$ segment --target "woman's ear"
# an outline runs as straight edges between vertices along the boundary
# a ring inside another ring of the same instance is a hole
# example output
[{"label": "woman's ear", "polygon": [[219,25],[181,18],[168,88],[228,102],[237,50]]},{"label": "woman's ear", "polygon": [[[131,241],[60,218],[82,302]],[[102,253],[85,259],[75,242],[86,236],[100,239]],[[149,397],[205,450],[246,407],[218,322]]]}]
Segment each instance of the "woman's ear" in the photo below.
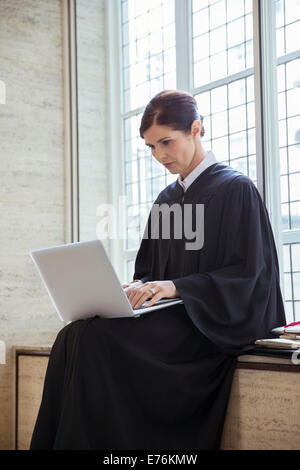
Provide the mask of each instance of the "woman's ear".
[{"label": "woman's ear", "polygon": [[192,133],[193,137],[196,137],[197,134],[201,135],[202,128],[202,124],[201,123],[199,120],[195,120],[192,124]]}]

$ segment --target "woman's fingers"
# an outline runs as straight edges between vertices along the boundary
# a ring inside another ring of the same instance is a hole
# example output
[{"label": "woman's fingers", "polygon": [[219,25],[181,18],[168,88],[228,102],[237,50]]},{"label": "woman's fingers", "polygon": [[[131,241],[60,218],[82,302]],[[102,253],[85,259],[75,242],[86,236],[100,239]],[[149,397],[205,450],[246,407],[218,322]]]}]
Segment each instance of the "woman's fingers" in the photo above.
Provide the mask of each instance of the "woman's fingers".
[{"label": "woman's fingers", "polygon": [[149,286],[144,286],[141,288],[137,288],[130,292],[129,296],[129,300],[133,308],[140,308],[144,302],[148,299],[153,297],[153,293],[151,291],[152,288],[155,292],[157,291],[157,287],[148,285]]},{"label": "woman's fingers", "polygon": [[160,292],[157,292],[147,304],[147,308],[152,306],[156,302],[162,298],[162,296]]},{"label": "woman's fingers", "polygon": [[163,281],[151,281],[144,283],[140,285],[132,285],[127,289],[125,291],[130,303],[133,308],[140,308],[141,306],[146,300],[151,299],[147,304],[147,307],[150,307],[156,302],[162,298],[174,298],[179,296],[179,295],[173,282],[174,281],[167,280]]},{"label": "woman's fingers", "polygon": [[138,288],[129,294],[129,300],[132,306],[132,308],[139,308],[146,300],[152,296],[152,295],[148,289],[142,288],[144,289],[138,289]]},{"label": "woman's fingers", "polygon": [[[140,308],[147,299],[152,299],[147,303],[147,307],[149,307],[155,303],[155,302],[163,297],[159,290],[159,286],[153,283],[147,282],[149,283],[142,283],[137,285],[133,284],[122,284],[122,288],[124,289],[132,308]],[[155,292],[155,296],[151,291],[151,288]]]},{"label": "woman's fingers", "polygon": [[144,286],[142,287],[137,287],[130,292],[128,298],[129,301],[133,309],[134,308],[139,308],[151,295],[149,288],[148,288]]}]

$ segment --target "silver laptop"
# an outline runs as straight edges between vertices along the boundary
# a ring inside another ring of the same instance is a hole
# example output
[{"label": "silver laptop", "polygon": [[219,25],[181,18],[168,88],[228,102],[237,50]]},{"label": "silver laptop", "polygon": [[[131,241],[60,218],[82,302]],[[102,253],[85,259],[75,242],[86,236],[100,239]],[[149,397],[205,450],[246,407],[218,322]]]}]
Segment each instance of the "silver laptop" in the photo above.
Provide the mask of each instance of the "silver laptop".
[{"label": "silver laptop", "polygon": [[68,322],[86,318],[97,315],[108,318],[129,317],[135,317],[148,312],[167,307],[183,302],[182,298],[170,299],[162,299],[158,301],[151,307],[147,307],[147,301],[138,309],[133,309],[111,263],[101,240],[97,239],[88,241],[71,243],[42,249],[32,250],[30,254],[46,288],[53,304],[61,320]]}]

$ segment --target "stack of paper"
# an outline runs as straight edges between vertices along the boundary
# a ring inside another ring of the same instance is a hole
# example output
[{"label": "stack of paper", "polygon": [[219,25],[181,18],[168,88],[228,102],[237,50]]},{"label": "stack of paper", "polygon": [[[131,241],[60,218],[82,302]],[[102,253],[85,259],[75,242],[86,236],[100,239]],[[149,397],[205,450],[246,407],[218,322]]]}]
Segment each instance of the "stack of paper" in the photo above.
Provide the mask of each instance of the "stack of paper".
[{"label": "stack of paper", "polygon": [[280,327],[272,329],[271,331],[274,335],[278,335],[278,338],[262,339],[255,340],[255,344],[271,348],[286,349],[300,349],[300,322],[294,322],[287,325]]}]

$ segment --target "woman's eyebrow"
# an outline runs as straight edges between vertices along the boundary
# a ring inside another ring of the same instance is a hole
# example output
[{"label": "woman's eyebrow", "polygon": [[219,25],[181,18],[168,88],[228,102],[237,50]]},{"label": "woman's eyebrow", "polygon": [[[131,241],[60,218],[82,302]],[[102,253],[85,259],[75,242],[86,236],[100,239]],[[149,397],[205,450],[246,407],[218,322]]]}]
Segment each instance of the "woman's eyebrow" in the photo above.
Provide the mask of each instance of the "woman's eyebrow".
[{"label": "woman's eyebrow", "polygon": [[[167,138],[170,138],[168,136],[166,137],[164,137],[158,140],[157,143],[158,143]],[[153,144],[144,143],[146,144],[144,145],[150,146]]]}]

